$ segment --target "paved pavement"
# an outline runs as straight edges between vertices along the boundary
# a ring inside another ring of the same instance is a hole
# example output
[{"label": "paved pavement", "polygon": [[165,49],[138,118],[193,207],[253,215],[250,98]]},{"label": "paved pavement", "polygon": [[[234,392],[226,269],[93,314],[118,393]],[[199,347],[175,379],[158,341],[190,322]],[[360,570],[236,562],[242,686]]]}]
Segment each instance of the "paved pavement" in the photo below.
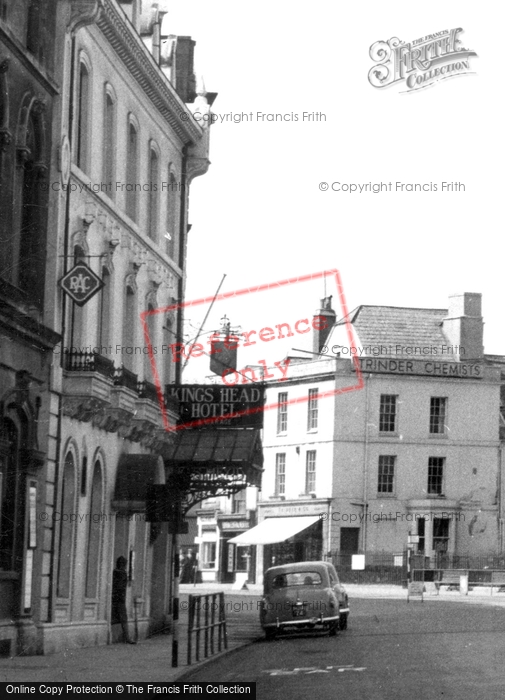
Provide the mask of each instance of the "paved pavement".
[{"label": "paved pavement", "polygon": [[[196,585],[181,586],[181,612],[179,646],[179,668],[171,668],[172,638],[171,634],[155,636],[136,645],[115,644],[107,646],[73,649],[53,655],[0,659],[0,681],[21,683],[53,681],[69,682],[167,682],[175,680],[203,664],[187,665],[186,653],[187,645],[187,595],[225,591],[228,643],[228,654],[263,637],[258,621],[258,603],[261,596],[261,586],[250,585],[248,590],[232,591],[231,585],[207,584]],[[459,592],[442,589],[438,596],[434,590],[428,590],[424,597],[431,601],[454,601],[460,603],[505,607],[505,593],[490,593],[489,589],[476,589],[463,597]],[[406,599],[406,590],[397,586],[365,585],[347,584],[346,588],[351,602],[352,616],[352,598],[387,599]],[[201,657],[203,660],[203,639],[201,639]]]}]

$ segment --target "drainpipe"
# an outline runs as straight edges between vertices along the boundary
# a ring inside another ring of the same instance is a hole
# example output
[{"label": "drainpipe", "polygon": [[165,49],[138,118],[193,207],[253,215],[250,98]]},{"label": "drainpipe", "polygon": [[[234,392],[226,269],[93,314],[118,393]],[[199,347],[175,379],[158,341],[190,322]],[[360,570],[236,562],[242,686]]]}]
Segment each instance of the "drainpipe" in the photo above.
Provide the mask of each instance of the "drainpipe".
[{"label": "drainpipe", "polygon": [[502,471],[503,469],[503,444],[501,441],[498,451],[498,523],[498,541],[500,554],[502,554],[504,550],[504,521],[502,509],[503,505],[503,493],[502,495],[503,483]]},{"label": "drainpipe", "polygon": [[370,396],[369,398],[370,388],[371,376],[369,373],[367,382],[365,378],[366,385],[365,390],[365,435],[364,458],[363,483],[363,512],[364,516],[362,532],[362,548],[364,554],[366,552],[367,540],[367,526],[368,504],[367,499],[368,477],[369,440],[369,410]]}]

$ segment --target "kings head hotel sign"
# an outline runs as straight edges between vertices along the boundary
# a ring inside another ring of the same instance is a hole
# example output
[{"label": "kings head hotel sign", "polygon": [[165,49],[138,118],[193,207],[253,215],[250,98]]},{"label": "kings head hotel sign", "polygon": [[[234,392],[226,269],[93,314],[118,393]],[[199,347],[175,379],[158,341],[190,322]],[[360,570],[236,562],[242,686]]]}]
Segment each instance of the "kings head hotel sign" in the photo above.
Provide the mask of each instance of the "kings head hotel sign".
[{"label": "kings head hotel sign", "polygon": [[265,389],[263,385],[252,385],[241,387],[229,387],[221,385],[210,385],[187,384],[179,386],[168,385],[166,389],[168,397],[178,401],[180,410],[180,424],[190,423],[201,420],[217,427],[221,426],[246,427],[262,427]]}]

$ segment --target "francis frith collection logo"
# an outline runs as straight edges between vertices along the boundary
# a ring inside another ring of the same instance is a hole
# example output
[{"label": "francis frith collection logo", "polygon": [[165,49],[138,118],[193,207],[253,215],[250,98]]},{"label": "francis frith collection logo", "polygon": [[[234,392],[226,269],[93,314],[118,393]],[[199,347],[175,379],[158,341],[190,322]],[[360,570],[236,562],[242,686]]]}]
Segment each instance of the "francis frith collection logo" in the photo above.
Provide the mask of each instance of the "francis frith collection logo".
[{"label": "francis frith collection logo", "polygon": [[446,79],[471,74],[469,58],[478,56],[475,52],[462,47],[459,38],[462,28],[438,31],[437,32],[407,43],[394,36],[387,41],[376,41],[370,48],[370,56],[376,64],[369,70],[368,79],[373,87],[382,88],[397,84],[406,86],[406,93],[432,86],[437,82]]}]

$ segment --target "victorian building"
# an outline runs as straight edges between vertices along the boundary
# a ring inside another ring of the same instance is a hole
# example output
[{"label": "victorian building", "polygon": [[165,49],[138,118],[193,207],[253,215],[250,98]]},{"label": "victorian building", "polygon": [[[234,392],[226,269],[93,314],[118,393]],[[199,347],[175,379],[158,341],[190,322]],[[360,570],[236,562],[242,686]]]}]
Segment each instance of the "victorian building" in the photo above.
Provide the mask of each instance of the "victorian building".
[{"label": "victorian building", "polygon": [[[9,339],[9,363],[2,359],[9,383],[3,401],[5,419],[3,429],[7,463],[3,484],[7,502],[17,488],[19,539],[10,545],[15,566],[5,569],[4,579],[16,598],[17,609],[32,637],[21,651],[45,653],[68,647],[107,643],[120,638],[120,627],[111,623],[112,573],[117,557],[125,556],[128,570],[127,611],[141,638],[166,625],[170,611],[172,543],[166,525],[145,522],[146,490],[149,484],[166,482],[162,453],[171,439],[164,427],[177,420],[177,404],[165,404],[161,387],[178,380],[168,347],[180,336],[188,221],[188,193],[191,180],[208,169],[208,123],[193,120],[192,110],[208,111],[214,95],[197,94],[193,69],[194,42],[188,37],[163,36],[161,26],[165,13],[161,4],[138,0],[71,0],[59,3],[57,20],[51,2],[1,3],[8,9],[0,28],[15,46],[15,30],[24,3],[27,14],[19,31],[18,71],[40,81],[32,88],[12,79],[12,109],[2,108],[7,190],[2,192],[20,234],[6,267],[13,308],[9,321],[20,337],[18,350]],[[16,171],[28,178],[42,178],[45,153],[45,180],[26,195],[41,201],[18,202],[10,189]],[[37,20],[49,47],[29,45],[30,23]],[[30,204],[45,212],[48,196],[51,203],[46,219],[34,216]],[[42,62],[52,60],[53,74],[48,74]],[[2,74],[4,86],[14,62]],[[41,233],[22,241],[37,226]],[[158,309],[144,321],[140,314]],[[29,255],[34,264],[22,265]]]}]

